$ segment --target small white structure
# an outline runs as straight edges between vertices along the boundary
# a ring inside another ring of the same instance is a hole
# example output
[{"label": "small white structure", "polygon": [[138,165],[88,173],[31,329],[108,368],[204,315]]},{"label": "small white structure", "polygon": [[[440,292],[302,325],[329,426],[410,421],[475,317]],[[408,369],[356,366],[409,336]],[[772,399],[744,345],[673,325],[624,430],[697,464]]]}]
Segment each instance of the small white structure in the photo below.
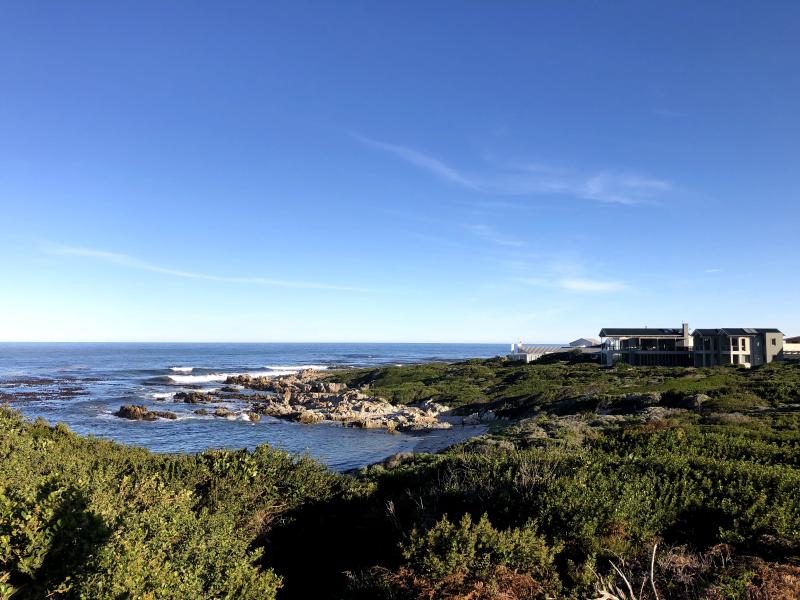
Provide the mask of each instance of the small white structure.
[{"label": "small white structure", "polygon": [[580,338],[569,343],[569,346],[573,348],[585,348],[600,345],[600,341],[592,338]]},{"label": "small white structure", "polygon": [[[796,343],[784,343],[782,352],[780,357],[786,360],[800,360],[800,342]],[[791,338],[794,339],[800,339],[800,338]]]},{"label": "small white structure", "polygon": [[557,344],[550,344],[526,346],[521,341],[511,345],[511,353],[507,355],[508,360],[519,361],[529,363],[537,360],[543,356],[549,354],[569,351],[571,347],[567,347]]}]

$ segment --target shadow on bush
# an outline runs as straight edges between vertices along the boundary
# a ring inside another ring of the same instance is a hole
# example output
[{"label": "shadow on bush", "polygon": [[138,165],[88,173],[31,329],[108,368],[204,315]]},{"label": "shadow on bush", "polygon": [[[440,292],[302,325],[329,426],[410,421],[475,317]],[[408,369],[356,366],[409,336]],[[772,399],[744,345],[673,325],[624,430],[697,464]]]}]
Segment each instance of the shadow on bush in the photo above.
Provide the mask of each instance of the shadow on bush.
[{"label": "shadow on bush", "polygon": [[376,564],[397,566],[402,558],[399,546],[401,532],[392,521],[386,508],[370,497],[360,497],[353,499],[340,498],[306,505],[287,515],[284,524],[275,526],[261,542],[265,548],[263,566],[271,568],[284,579],[283,586],[278,595],[279,599],[340,598],[348,582],[347,573],[361,571]]}]

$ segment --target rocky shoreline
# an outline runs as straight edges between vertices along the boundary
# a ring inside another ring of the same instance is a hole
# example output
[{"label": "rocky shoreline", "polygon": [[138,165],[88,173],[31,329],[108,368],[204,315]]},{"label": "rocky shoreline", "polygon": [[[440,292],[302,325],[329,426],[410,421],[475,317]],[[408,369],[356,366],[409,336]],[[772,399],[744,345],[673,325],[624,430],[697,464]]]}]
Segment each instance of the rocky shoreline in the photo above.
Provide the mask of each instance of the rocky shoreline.
[{"label": "rocky shoreline", "polygon": [[[292,375],[274,377],[255,377],[244,375],[229,377],[221,389],[213,391],[178,391],[173,397],[173,402],[200,405],[235,402],[244,406],[240,409],[201,407],[194,410],[196,414],[256,421],[263,415],[308,424],[329,422],[344,426],[391,431],[426,431],[450,428],[454,425],[473,425],[496,419],[491,411],[464,417],[453,415],[450,407],[428,400],[411,405],[392,404],[386,399],[370,394],[369,386],[350,388],[344,384],[324,380],[327,373],[308,369]],[[115,414],[119,417],[137,420],[174,419],[176,414],[168,411],[152,411],[143,406],[124,406]]]}]

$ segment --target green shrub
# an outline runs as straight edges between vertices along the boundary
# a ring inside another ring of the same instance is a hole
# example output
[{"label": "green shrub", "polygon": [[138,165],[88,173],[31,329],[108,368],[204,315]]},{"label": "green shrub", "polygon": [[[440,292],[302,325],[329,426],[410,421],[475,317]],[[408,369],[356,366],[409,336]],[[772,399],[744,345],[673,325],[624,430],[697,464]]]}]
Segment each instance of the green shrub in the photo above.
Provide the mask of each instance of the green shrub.
[{"label": "green shrub", "polygon": [[504,567],[513,572],[522,572],[530,575],[540,583],[547,582],[547,589],[556,589],[558,580],[553,568],[554,553],[537,533],[532,525],[500,531],[494,529],[485,513],[475,524],[469,514],[465,514],[458,524],[451,523],[446,516],[425,532],[414,532],[404,547],[404,556],[415,573],[435,582],[440,582],[458,573],[467,582],[491,579],[499,567]]}]

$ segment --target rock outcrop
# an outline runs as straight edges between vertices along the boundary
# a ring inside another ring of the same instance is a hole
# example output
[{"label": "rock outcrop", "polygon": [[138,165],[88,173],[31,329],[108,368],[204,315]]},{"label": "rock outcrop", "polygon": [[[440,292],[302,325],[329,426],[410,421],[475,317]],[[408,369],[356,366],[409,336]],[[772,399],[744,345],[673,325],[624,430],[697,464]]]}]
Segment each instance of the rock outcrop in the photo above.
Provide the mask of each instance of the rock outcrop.
[{"label": "rock outcrop", "polygon": [[439,417],[449,411],[448,407],[429,401],[414,405],[394,405],[382,398],[365,393],[366,387],[360,390],[350,389],[342,383],[320,380],[319,372],[307,370],[294,375],[273,378],[242,375],[228,378],[225,383],[228,387],[234,385],[270,393],[259,397],[252,405],[252,412],[309,424],[330,421],[346,426],[394,431],[442,429],[450,428],[453,424]]},{"label": "rock outcrop", "polygon": [[191,404],[208,403],[218,401],[215,397],[208,393],[197,391],[189,391],[187,392],[178,392],[173,396],[174,402],[182,402]]},{"label": "rock outcrop", "polygon": [[[196,415],[258,422],[264,415],[307,424],[329,422],[351,427],[392,431],[421,431],[450,428],[454,425],[471,425],[492,420],[497,417],[491,411],[465,416],[451,416],[449,407],[427,400],[411,405],[396,405],[372,393],[367,385],[354,390],[342,383],[325,380],[319,371],[303,370],[296,374],[276,377],[255,377],[240,375],[228,377],[222,388],[216,391],[181,391],[174,394],[173,402],[203,406],[191,411]],[[125,405],[115,414],[122,418],[153,421],[159,418],[176,419],[177,414],[165,411],[150,411],[145,406]]]},{"label": "rock outcrop", "polygon": [[131,420],[135,420],[154,421],[160,418],[173,420],[178,418],[176,414],[168,411],[152,411],[143,405],[123,405],[115,414],[115,416]]}]

